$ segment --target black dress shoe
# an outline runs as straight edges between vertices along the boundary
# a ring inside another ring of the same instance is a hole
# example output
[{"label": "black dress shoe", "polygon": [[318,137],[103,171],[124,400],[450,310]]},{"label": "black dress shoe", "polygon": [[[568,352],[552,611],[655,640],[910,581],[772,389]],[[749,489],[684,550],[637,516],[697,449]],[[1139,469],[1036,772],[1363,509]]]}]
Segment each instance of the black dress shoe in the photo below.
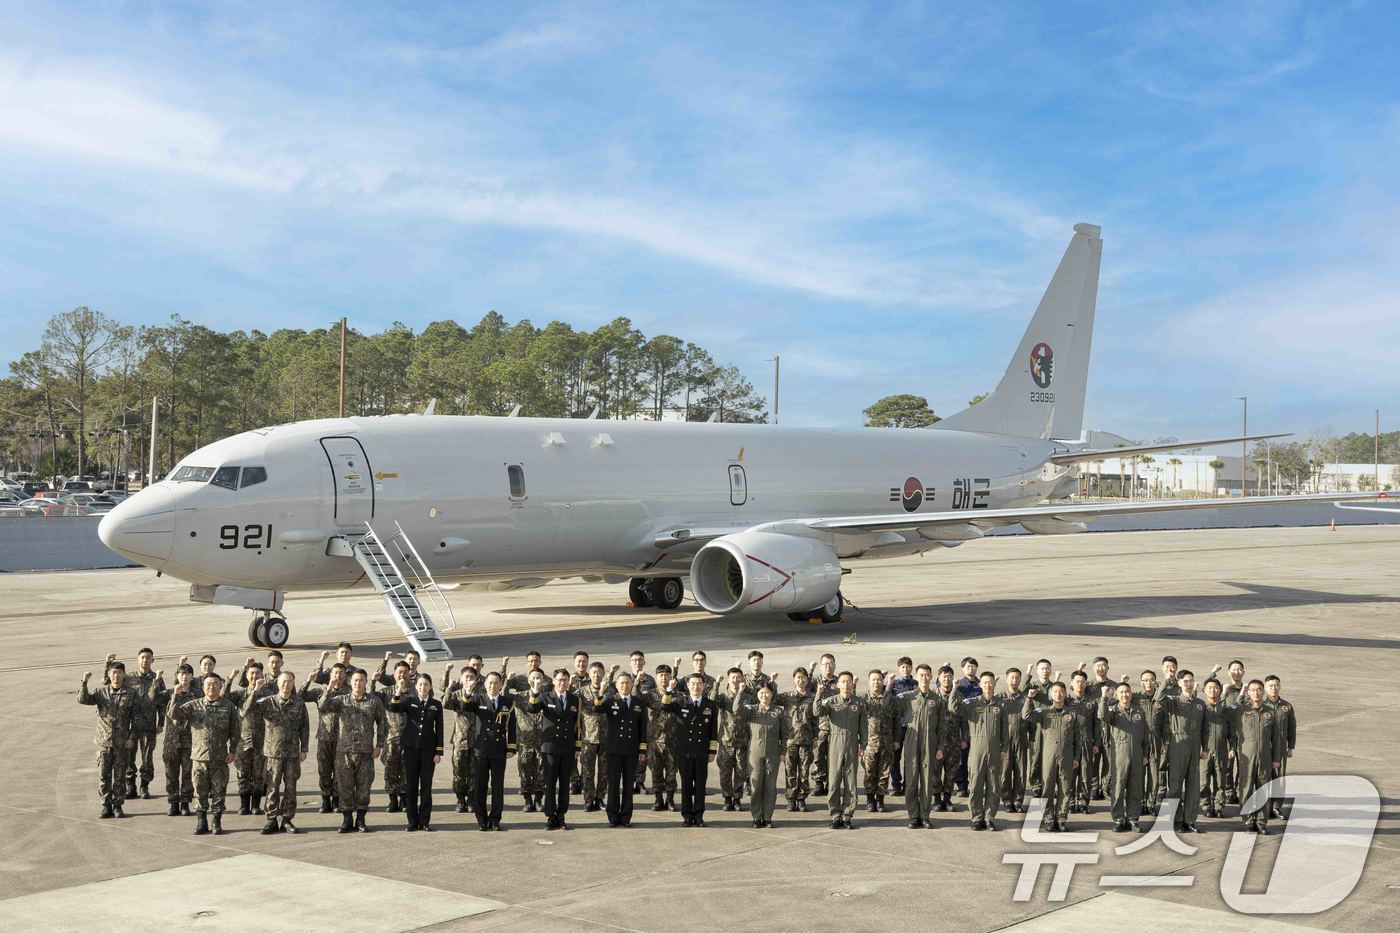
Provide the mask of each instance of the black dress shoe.
[{"label": "black dress shoe", "polygon": [[1270,830],[1267,829],[1266,825],[1262,824],[1256,824],[1255,830],[1256,834],[1262,836],[1266,836],[1271,834]]},{"label": "black dress shoe", "polygon": [[102,819],[108,819],[113,818],[113,808],[109,805],[104,805],[101,810],[100,817]]},{"label": "black dress shoe", "polygon": [[988,830],[993,831],[998,831],[998,828],[993,820],[989,818],[987,821],[987,826]]},{"label": "black dress shoe", "polygon": [[1120,820],[1115,823],[1114,831],[1120,833],[1128,832],[1130,828],[1128,822],[1125,820]]},{"label": "black dress shoe", "polygon": [[429,824],[424,823],[419,827],[420,831],[425,832],[434,832],[434,831]]},{"label": "black dress shoe", "polygon": [[1199,835],[1200,831],[1194,824],[1187,823],[1189,824],[1183,824],[1182,831]]},{"label": "black dress shoe", "polygon": [[910,819],[908,822],[908,828],[913,829],[921,828],[923,824],[921,820],[917,819]]},{"label": "black dress shoe", "polygon": [[683,818],[683,827],[690,827],[694,825],[693,820],[689,818]]},{"label": "black dress shoe", "polygon": [[492,830],[492,826],[488,823],[484,823],[478,825],[478,830],[482,832],[488,832]]},{"label": "black dress shoe", "polygon": [[1145,828],[1140,825],[1139,821],[1133,820],[1135,821],[1131,821],[1131,827],[1133,831],[1140,834],[1146,832]]},{"label": "black dress shoe", "polygon": [[522,809],[523,813],[532,813],[536,812],[536,808],[532,798],[527,795],[526,801]]},{"label": "black dress shoe", "polygon": [[762,828],[763,823],[762,820],[754,819],[752,822],[752,828]]},{"label": "black dress shoe", "polygon": [[844,824],[843,821],[839,816],[831,821],[831,829],[842,829]]},{"label": "black dress shoe", "polygon": [[696,817],[693,821],[693,826],[698,828],[702,828],[707,826],[705,820],[701,817]]},{"label": "black dress shoe", "polygon": [[418,832],[418,826],[410,824],[405,827],[405,832]]},{"label": "black dress shoe", "polygon": [[972,831],[983,831],[987,829],[985,820],[977,819],[972,822],[971,827]]},{"label": "black dress shoe", "polygon": [[794,800],[790,800],[788,803],[787,810],[790,812],[798,812],[798,801]]}]

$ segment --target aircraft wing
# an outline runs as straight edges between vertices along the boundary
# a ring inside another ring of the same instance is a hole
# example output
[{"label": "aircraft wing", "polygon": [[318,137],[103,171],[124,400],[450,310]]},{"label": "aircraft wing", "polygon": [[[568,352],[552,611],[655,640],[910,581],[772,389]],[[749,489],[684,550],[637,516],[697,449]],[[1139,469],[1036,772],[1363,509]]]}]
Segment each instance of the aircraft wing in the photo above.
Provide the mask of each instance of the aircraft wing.
[{"label": "aircraft wing", "polygon": [[1317,503],[1337,503],[1355,500],[1386,500],[1387,493],[1363,492],[1250,497],[1242,499],[1154,500],[1068,505],[1052,505],[999,509],[969,509],[919,514],[889,514],[796,518],[746,525],[739,523],[709,526],[690,526],[659,533],[653,541],[658,550],[671,550],[687,544],[701,544],[722,536],[748,530],[759,530],[798,534],[803,530],[851,534],[857,534],[969,525],[991,528],[1023,523],[1067,523],[1089,520],[1107,515]]},{"label": "aircraft wing", "polygon": [[1161,451],[1184,450],[1212,446],[1274,439],[1291,436],[1291,433],[1260,435],[1134,446],[1091,449],[1079,449],[1053,455],[1048,458],[1050,462],[1061,464],[1081,462],[1091,462],[1106,459],[1128,458]]},{"label": "aircraft wing", "polygon": [[1299,495],[1282,495],[1226,499],[1160,500],[1064,505],[1051,505],[1016,508],[973,510],[969,509],[925,514],[893,514],[799,519],[774,524],[799,524],[815,530],[851,533],[868,533],[880,531],[916,530],[920,528],[970,524],[994,526],[1043,521],[1073,522],[1113,515],[1273,505],[1297,505],[1311,503],[1326,503],[1379,498],[1375,492]]}]

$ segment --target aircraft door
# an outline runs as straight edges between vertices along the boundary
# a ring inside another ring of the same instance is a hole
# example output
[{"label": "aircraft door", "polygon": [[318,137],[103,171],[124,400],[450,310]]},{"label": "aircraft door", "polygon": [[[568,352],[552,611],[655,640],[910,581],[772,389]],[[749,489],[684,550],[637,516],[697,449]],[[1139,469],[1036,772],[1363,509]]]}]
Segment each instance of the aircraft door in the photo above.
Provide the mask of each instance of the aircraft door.
[{"label": "aircraft door", "polygon": [[745,470],[743,466],[738,464],[732,464],[728,467],[730,498],[731,504],[735,506],[743,506],[747,500],[747,483]]},{"label": "aircraft door", "polygon": [[373,518],[375,502],[374,483],[369,462],[359,441],[352,437],[326,437],[320,442],[327,457],[332,476],[334,492],[333,513],[336,525],[342,527],[362,525]]}]

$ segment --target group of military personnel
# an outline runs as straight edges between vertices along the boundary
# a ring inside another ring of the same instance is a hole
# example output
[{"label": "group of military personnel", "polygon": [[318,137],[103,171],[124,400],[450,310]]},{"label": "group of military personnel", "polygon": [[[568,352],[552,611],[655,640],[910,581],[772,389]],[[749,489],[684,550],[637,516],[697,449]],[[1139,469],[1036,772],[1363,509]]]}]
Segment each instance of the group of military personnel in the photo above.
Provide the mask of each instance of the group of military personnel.
[{"label": "group of military personnel", "polygon": [[545,671],[539,652],[527,653],[525,670],[492,669],[474,655],[456,675],[448,664],[436,687],[412,650],[397,662],[389,651],[373,674],[353,664],[353,646],[341,642],[332,664],[326,651],[301,684],[275,649],[224,678],[209,654],[194,668],[182,657],[171,685],[146,647],[137,653],[134,671],[109,654],[102,687],[93,690],[85,673],[78,702],[96,707],[101,817],[122,817],[124,800],[149,797],[159,736],[169,816],[195,816],[195,834],[220,834],[232,765],[242,814],[266,816],[262,833],[294,832],[301,765],[312,752],[312,717],[321,813],[340,812],[342,833],[365,832],[376,759],[382,762],[388,813],[407,812],[407,831],[431,831],[433,774],[446,749],[444,715],[452,714],[451,770],[457,812],[473,812],[480,831],[501,831],[506,760],[516,758],[524,813],[543,813],[548,830],[566,830],[572,798],[580,797],[585,811],[604,811],[611,828],[630,826],[635,796],[651,789],[654,811],[679,810],[684,826],[704,826],[710,765],[715,763],[725,811],[748,809],[754,828],[771,828],[782,771],[788,812],[806,812],[811,796],[824,797],[832,828],[850,828],[863,793],[866,812],[884,812],[887,798],[903,796],[909,828],[929,828],[933,814],[954,811],[953,796],[966,797],[973,830],[995,830],[998,812],[1024,812],[1030,799],[1045,798],[1044,831],[1063,831],[1071,813],[1090,813],[1094,801],[1107,800],[1117,832],[1143,831],[1139,819],[1170,806],[1176,831],[1197,832],[1198,816],[1223,817],[1226,805],[1240,805],[1245,828],[1266,835],[1268,820],[1284,818],[1283,800],[1253,801],[1254,791],[1285,772],[1296,742],[1296,713],[1276,675],[1246,681],[1243,662],[1230,661],[1224,682],[1217,664],[1201,682],[1169,655],[1132,685],[1127,674],[1114,681],[1106,657],[1080,664],[1065,683],[1048,659],[1005,671],[1003,683],[971,657],[937,668],[901,657],[892,671],[871,670],[861,679],[826,653],[782,685],[756,649],[718,678],[708,672],[705,651],[648,670],[643,651],[610,668],[579,650],[570,668]]}]

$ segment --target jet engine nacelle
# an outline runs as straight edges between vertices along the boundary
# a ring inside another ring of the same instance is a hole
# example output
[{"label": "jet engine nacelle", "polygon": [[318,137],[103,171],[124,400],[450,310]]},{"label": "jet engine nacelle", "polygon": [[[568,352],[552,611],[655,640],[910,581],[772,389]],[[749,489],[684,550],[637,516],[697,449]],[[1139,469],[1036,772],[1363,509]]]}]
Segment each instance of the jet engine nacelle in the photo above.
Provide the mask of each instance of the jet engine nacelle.
[{"label": "jet engine nacelle", "polygon": [[692,593],[701,607],[714,614],[731,614],[752,606],[786,612],[800,612],[818,608],[832,600],[840,590],[841,564],[833,549],[818,540],[768,532],[750,531],[720,537],[703,546],[693,559],[690,576]]}]

